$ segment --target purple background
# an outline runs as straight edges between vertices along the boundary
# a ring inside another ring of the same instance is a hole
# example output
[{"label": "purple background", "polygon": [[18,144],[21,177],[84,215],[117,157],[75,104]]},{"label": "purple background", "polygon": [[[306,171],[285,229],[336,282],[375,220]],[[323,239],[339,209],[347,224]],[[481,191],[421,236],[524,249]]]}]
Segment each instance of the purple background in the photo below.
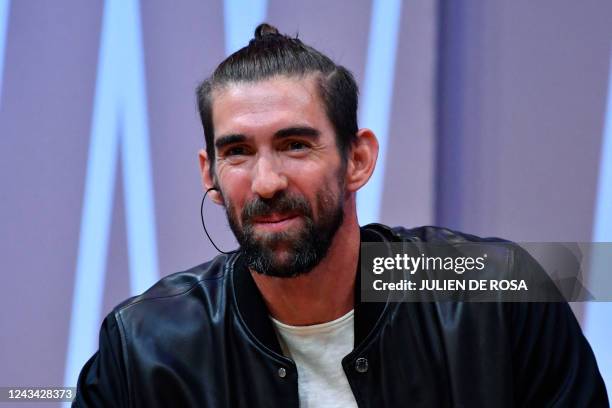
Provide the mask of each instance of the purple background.
[{"label": "purple background", "polygon": [[[389,131],[387,162],[380,222],[410,226],[438,224],[482,235],[494,235],[518,241],[590,241],[592,237],[612,37],[612,3],[556,1],[463,2],[404,1],[401,16]],[[103,2],[68,0],[50,2],[13,0],[10,4],[0,107],[0,245],[2,293],[0,297],[0,386],[63,385],[97,70]],[[215,252],[202,233],[198,212],[202,191],[196,154],[204,139],[195,106],[194,88],[224,57],[223,1],[142,1],[141,13],[159,268],[163,276],[208,260]],[[364,81],[372,4],[368,1],[268,1],[267,20],[289,34],[299,32],[301,38],[352,70],[360,84]],[[104,314],[130,294],[121,159],[116,180],[103,306]],[[223,249],[234,244],[222,211],[207,205],[209,230]],[[575,309],[582,322],[585,318],[582,304]]]}]

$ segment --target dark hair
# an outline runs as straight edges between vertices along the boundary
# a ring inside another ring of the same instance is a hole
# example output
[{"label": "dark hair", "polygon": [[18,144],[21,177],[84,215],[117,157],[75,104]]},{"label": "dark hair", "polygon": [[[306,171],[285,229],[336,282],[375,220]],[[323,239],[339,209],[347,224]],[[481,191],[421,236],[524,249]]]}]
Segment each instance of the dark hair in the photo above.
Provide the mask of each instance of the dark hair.
[{"label": "dark hair", "polygon": [[207,154],[211,162],[210,170],[212,176],[215,161],[214,132],[212,117],[212,92],[230,83],[245,82],[254,82],[278,75],[295,76],[315,75],[320,96],[325,106],[326,113],[336,133],[336,142],[343,162],[345,162],[351,143],[356,140],[357,122],[358,87],[351,73],[345,67],[335,64],[330,58],[299,40],[279,33],[275,27],[262,23],[255,29],[254,38],[250,40],[249,44],[228,57],[217,67],[212,75],[198,86],[196,92],[199,112],[204,130]]}]

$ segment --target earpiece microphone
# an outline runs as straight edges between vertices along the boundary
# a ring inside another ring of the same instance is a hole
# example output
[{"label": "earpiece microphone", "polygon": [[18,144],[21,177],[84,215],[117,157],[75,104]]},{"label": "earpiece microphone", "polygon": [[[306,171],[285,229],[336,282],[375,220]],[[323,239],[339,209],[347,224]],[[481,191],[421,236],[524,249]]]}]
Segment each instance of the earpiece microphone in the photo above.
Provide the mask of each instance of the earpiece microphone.
[{"label": "earpiece microphone", "polygon": [[221,250],[214,242],[210,236],[206,228],[204,220],[203,210],[205,199],[208,193],[213,190],[218,191],[220,194],[220,190],[215,186],[208,189],[207,189],[202,198],[200,212],[202,225],[205,233],[207,237],[211,243],[218,252],[225,254],[229,254],[235,251],[226,252]]}]

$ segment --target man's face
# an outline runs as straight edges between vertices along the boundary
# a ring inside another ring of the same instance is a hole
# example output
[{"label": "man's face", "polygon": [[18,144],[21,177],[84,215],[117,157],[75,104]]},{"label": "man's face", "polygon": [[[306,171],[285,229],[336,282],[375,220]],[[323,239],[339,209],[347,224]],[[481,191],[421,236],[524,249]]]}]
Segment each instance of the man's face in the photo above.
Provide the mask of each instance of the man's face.
[{"label": "man's face", "polygon": [[250,268],[262,274],[287,277],[308,272],[324,258],[335,234],[343,221],[344,189],[344,166],[340,157],[335,138],[335,132],[326,114],[313,77],[298,78],[276,77],[259,82],[231,84],[213,94],[213,120],[215,131],[216,160],[214,173],[222,193],[229,223],[247,258]]}]

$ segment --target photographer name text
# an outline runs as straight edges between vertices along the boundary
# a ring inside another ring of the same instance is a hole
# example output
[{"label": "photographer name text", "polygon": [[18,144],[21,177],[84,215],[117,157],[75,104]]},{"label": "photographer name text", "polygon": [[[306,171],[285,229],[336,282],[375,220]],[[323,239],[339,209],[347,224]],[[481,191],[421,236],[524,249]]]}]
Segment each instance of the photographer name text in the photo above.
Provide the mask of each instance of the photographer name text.
[{"label": "photographer name text", "polygon": [[528,287],[525,280],[492,280],[478,279],[456,280],[439,279],[429,280],[423,280],[418,283],[404,279],[398,282],[385,282],[382,280],[373,280],[373,286],[374,290],[379,291],[463,291],[467,290],[474,291],[527,291]]}]

